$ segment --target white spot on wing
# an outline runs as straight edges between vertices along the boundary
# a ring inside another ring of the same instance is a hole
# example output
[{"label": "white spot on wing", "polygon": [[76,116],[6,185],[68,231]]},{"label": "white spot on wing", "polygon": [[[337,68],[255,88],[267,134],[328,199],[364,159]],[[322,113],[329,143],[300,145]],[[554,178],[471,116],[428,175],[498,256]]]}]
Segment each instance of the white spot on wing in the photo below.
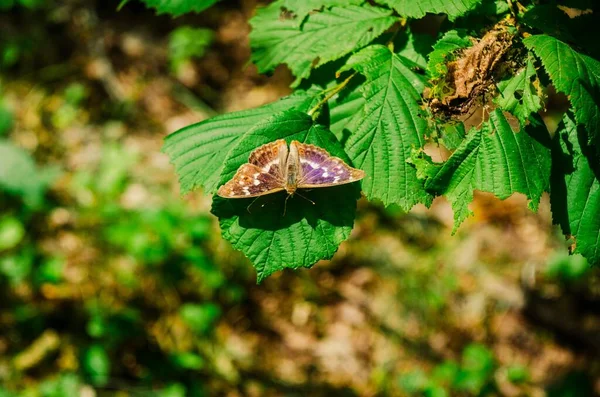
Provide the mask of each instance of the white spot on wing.
[{"label": "white spot on wing", "polygon": [[254,181],[254,185],[257,186],[260,184],[260,181],[256,179]]},{"label": "white spot on wing", "polygon": [[303,158],[299,161],[303,164],[308,164],[314,169],[318,169],[320,168],[319,164],[310,160],[308,160]]},{"label": "white spot on wing", "polygon": [[325,172],[321,175],[324,177],[328,177],[329,174],[326,172]]},{"label": "white spot on wing", "polygon": [[334,183],[339,181],[340,177],[339,176],[335,176],[333,181]]},{"label": "white spot on wing", "polygon": [[259,173],[254,173],[253,176],[255,179],[261,174]]},{"label": "white spot on wing", "polygon": [[245,182],[242,180],[241,180],[237,183],[240,183],[238,184],[242,186],[245,185]]},{"label": "white spot on wing", "polygon": [[[279,160],[278,159],[274,159],[269,162],[264,166],[263,166],[262,170],[266,172],[268,172],[270,170],[271,166],[279,162]],[[255,178],[257,176],[258,174],[255,174]]]}]

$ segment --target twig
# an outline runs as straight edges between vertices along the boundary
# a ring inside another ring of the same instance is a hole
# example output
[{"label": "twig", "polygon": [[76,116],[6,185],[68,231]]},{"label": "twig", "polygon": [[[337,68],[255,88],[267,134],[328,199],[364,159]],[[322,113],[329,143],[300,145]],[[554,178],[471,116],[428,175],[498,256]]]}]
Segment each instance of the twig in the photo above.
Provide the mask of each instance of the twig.
[{"label": "twig", "polygon": [[[358,72],[354,72],[342,82],[338,85],[333,88],[329,94],[328,94],[321,100],[312,108],[308,111],[308,115],[313,116],[317,110],[318,110],[330,99],[342,90],[357,73]],[[322,91],[327,92],[328,90]]]}]

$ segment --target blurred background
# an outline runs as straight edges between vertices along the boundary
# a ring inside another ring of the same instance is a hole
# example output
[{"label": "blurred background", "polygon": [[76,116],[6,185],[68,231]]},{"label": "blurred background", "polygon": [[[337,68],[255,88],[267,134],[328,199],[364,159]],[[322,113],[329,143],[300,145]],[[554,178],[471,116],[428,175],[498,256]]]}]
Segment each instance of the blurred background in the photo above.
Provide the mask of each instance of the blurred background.
[{"label": "blurred background", "polygon": [[525,197],[517,195],[503,202],[480,193],[472,205],[475,214],[451,237],[452,212],[447,202],[438,198],[431,209],[417,207],[409,213],[360,200],[356,229],[331,262],[318,262],[312,269],[277,273],[258,286],[252,264],[220,238],[217,220],[209,214],[211,198],[199,192],[180,198],[175,172],[160,148],[166,134],[219,113],[257,107],[288,93],[291,77],[284,67],[269,77],[259,75],[249,62],[248,21],[256,5],[256,0],[223,1],[201,14],[175,18],[160,16],[133,0],[119,8],[119,1],[51,0],[0,0],[0,396],[398,396],[600,396],[600,273],[579,256],[568,257],[563,235],[553,226],[546,196],[537,215],[527,210]]}]

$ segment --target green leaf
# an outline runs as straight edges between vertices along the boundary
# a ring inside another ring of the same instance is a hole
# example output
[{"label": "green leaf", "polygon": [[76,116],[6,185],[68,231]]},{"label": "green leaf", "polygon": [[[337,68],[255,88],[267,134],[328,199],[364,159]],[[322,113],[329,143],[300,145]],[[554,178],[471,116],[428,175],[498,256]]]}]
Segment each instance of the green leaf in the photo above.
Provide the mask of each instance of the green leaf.
[{"label": "green leaf", "polygon": [[156,9],[156,14],[169,14],[175,17],[188,13],[193,12],[199,13],[207,9],[219,1],[217,0],[140,0],[148,7]]},{"label": "green leaf", "polygon": [[581,253],[593,265],[600,265],[600,167],[591,148],[587,145],[583,128],[578,128],[571,115],[567,114],[563,119],[562,123],[555,135],[553,149],[553,164],[551,196],[551,205],[554,221],[560,224],[564,233],[574,237],[576,241],[574,253]]},{"label": "green leaf", "polygon": [[225,114],[183,128],[166,137],[162,151],[169,155],[172,164],[174,164],[179,177],[181,193],[185,194],[198,187],[202,186],[204,190],[211,193],[216,190],[228,154],[242,136],[256,124],[265,120],[275,113],[287,109],[297,109],[308,110],[313,100],[312,96],[300,91],[300,93],[286,97],[276,102],[253,109]]},{"label": "green leaf", "polygon": [[527,48],[532,49],[541,60],[555,87],[559,91],[567,95],[574,109],[575,117],[579,124],[584,124],[587,130],[589,142],[593,140],[600,146],[600,62],[588,56],[578,53],[566,44],[552,37],[545,35],[537,35],[526,38],[523,42]]},{"label": "green leaf", "polygon": [[433,50],[433,46],[436,41],[434,37],[428,34],[414,34],[408,29],[405,34],[400,34],[394,43],[395,52],[400,56],[414,63],[414,65],[421,69],[425,70],[427,66],[427,55]]},{"label": "green leaf", "polygon": [[448,71],[446,64],[453,59],[449,58],[455,51],[472,46],[472,43],[464,30],[452,30],[445,33],[443,37],[433,46],[433,50],[429,55],[429,60],[427,64],[427,71],[430,79],[436,79],[445,76]]},{"label": "green leaf", "polygon": [[519,121],[521,125],[524,125],[531,114],[536,112],[542,108],[542,105],[535,85],[539,86],[535,67],[531,58],[528,58],[526,66],[518,73],[510,79],[500,82],[498,85],[501,95],[496,98],[496,103],[503,109],[512,113]]},{"label": "green leaf", "polygon": [[[418,170],[420,177],[426,179],[425,186],[428,190],[445,195],[451,203],[454,213],[455,224],[454,231],[471,213],[467,207],[473,198],[473,189],[492,193],[502,200],[517,192],[525,194],[530,200],[529,207],[536,212],[541,195],[548,188],[551,163],[550,152],[546,146],[537,140],[544,142],[548,137],[544,126],[540,121],[536,129],[531,131],[531,135],[523,131],[514,133],[502,112],[497,108],[490,116],[489,120],[483,124],[480,130],[470,131],[463,142],[446,162],[440,164],[434,163],[422,152],[415,153],[411,160]],[[540,137],[535,139],[531,136]]]},{"label": "green leaf", "polygon": [[463,141],[466,135],[464,124],[461,122],[457,123],[449,123],[441,126],[440,137],[441,135],[441,142],[446,148],[450,150],[454,150],[458,148]]},{"label": "green leaf", "polygon": [[285,63],[297,78],[295,84],[309,76],[311,69],[337,59],[368,44],[381,34],[397,20],[390,11],[382,8],[365,5],[361,6],[349,5],[345,7],[331,7],[310,15],[302,25],[298,26],[295,20],[285,19],[281,14],[282,0],[279,0],[264,8],[259,9],[255,17],[250,21],[252,28],[250,35],[252,53],[251,57],[261,73],[272,71],[280,64]]},{"label": "green leaf", "polygon": [[169,34],[169,57],[171,61],[172,67],[176,70],[181,63],[191,58],[199,58],[203,56],[213,40],[214,36],[214,32],[209,29],[195,28],[188,26],[181,26]]},{"label": "green leaf", "polygon": [[320,11],[324,8],[328,8],[333,6],[337,6],[341,7],[349,5],[360,5],[364,4],[364,0],[304,0],[300,1],[296,0],[281,0],[280,9],[286,10],[293,13],[293,17],[299,26],[305,19],[308,14],[313,11]]},{"label": "green leaf", "polygon": [[365,171],[367,176],[363,181],[363,188],[368,199],[379,199],[386,205],[394,203],[400,205],[406,212],[417,203],[430,204],[432,197],[423,189],[423,183],[417,179],[415,169],[405,162],[410,155],[412,148],[423,146],[427,123],[419,105],[424,84],[420,77],[404,64],[401,59],[384,46],[376,45],[366,48],[350,58],[344,68],[352,68],[365,75],[367,81],[363,85],[362,92],[366,102],[362,115],[345,146],[355,165]]},{"label": "green leaf", "polygon": [[455,0],[451,1],[445,0],[421,0],[417,1],[413,0],[376,0],[376,2],[389,6],[398,12],[401,16],[411,18],[422,18],[428,13],[442,13],[447,14],[451,21],[473,9],[482,0]]},{"label": "green leaf", "polygon": [[357,124],[363,115],[363,109],[365,104],[365,100],[359,86],[345,89],[333,98],[327,102],[330,110],[330,129],[341,143],[345,142],[355,130]]},{"label": "green leaf", "polygon": [[[319,260],[331,258],[341,242],[349,237],[355,216],[356,202],[359,196],[358,183],[340,186],[301,191],[287,200],[285,191],[261,197],[253,203],[253,199],[225,199],[218,197],[214,198],[212,211],[219,219],[223,237],[232,243],[234,248],[243,252],[253,263],[256,269],[258,283],[274,272],[287,268],[310,267]],[[285,111],[258,125],[248,132],[234,149],[229,153],[221,179],[222,184],[232,177],[240,165],[248,161],[249,154],[260,145],[279,139],[285,139],[288,143],[292,140],[309,143],[323,148],[333,155],[341,158],[349,163],[349,159],[332,133],[324,127],[314,123],[307,114],[296,111]]]}]

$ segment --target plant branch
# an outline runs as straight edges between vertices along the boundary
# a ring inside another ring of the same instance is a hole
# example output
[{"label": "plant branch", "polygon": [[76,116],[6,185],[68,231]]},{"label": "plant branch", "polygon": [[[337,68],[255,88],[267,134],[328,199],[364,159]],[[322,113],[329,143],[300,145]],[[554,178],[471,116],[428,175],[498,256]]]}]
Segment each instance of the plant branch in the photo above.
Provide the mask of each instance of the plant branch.
[{"label": "plant branch", "polygon": [[[339,84],[331,89],[329,93],[325,96],[312,108],[308,111],[308,115],[312,116],[330,99],[342,90],[358,72],[354,72],[343,81]],[[326,92],[329,90],[325,90],[322,92]]]}]

